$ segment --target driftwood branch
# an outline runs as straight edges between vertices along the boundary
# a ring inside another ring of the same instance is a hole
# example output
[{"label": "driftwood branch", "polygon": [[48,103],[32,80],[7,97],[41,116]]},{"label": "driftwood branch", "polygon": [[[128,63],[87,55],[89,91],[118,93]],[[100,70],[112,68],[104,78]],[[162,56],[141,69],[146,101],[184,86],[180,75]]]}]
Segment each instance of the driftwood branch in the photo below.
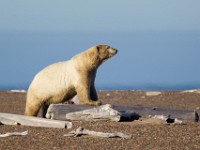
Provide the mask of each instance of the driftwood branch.
[{"label": "driftwood branch", "polygon": [[0,134],[0,137],[4,137],[15,136],[24,136],[28,134],[28,131],[23,131],[25,132],[9,132],[4,134]]},{"label": "driftwood branch", "polygon": [[114,133],[106,133],[93,131],[85,129],[81,127],[79,127],[76,131],[72,131],[67,134],[63,135],[66,136],[72,136],[76,137],[82,135],[88,135],[101,137],[105,137],[112,138],[117,137],[125,139],[131,139],[131,136],[130,135],[126,135],[122,133],[118,132]]},{"label": "driftwood branch", "polygon": [[22,115],[12,114],[4,113],[0,113],[0,124],[11,125],[21,125],[28,126],[39,127],[56,128],[70,128],[72,127],[72,123],[71,122],[55,120],[46,119],[37,117],[26,116]]},{"label": "driftwood branch", "polygon": [[17,125],[19,124],[15,121],[7,118],[1,117],[0,118],[0,124],[2,125],[6,124],[7,125]]},{"label": "driftwood branch", "polygon": [[84,121],[93,120],[109,120],[114,121],[133,120],[138,119],[141,117],[148,118],[152,118],[155,116],[164,116],[167,118],[174,120],[176,119],[181,120],[185,122],[192,121],[198,121],[199,117],[196,111],[192,110],[176,109],[170,109],[154,107],[134,106],[112,106],[108,104],[97,107],[82,105],[57,104],[51,104],[49,108],[46,115],[47,118],[55,119],[60,120],[86,120]]}]

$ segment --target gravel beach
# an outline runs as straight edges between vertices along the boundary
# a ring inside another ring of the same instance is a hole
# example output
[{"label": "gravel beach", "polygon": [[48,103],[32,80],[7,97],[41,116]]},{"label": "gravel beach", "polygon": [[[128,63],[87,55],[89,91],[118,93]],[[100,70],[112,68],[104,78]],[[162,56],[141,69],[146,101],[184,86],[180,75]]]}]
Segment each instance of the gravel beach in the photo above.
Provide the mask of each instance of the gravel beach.
[{"label": "gravel beach", "polygon": [[[98,149],[102,150],[111,149],[115,149],[153,150],[200,150],[200,123],[190,122],[186,124],[176,125],[159,124],[148,122],[144,123],[141,121],[119,122],[111,122],[107,121],[91,122],[77,121],[73,123],[73,127],[70,129],[63,129],[41,128],[21,126],[16,126],[0,125],[0,134],[17,131],[19,132],[28,131],[28,135],[22,137],[20,136],[16,136],[0,138],[0,150],[21,150],[25,149],[34,150],[36,149],[41,150],[51,149],[62,150],[67,149],[71,150],[76,149],[94,150]],[[105,105],[106,103],[122,106],[127,106],[131,105],[138,106],[153,106],[165,108],[183,109],[196,110],[200,115],[200,95],[199,91],[130,91],[98,91],[99,98]],[[0,91],[0,112],[20,114],[23,114],[25,105],[26,93],[22,92]],[[65,134],[80,127],[80,126],[86,129],[102,132],[120,132],[132,136],[132,139],[107,138],[87,136],[88,135],[77,137],[68,137],[62,136]]]}]

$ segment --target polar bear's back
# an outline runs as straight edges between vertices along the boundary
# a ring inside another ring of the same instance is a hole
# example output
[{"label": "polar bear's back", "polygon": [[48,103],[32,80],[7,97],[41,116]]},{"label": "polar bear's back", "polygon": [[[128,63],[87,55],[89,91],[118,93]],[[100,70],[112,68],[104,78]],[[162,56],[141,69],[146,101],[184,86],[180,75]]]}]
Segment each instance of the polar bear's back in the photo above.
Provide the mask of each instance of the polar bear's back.
[{"label": "polar bear's back", "polygon": [[[75,71],[76,72],[74,65],[73,60],[68,60],[70,61],[59,62],[48,66],[39,72],[34,78],[29,88],[28,92],[30,92],[38,95],[35,96],[45,99],[49,99],[54,96],[54,100],[52,101],[56,101],[55,98],[57,97],[58,100],[64,98],[68,91],[68,89],[72,89],[75,87],[71,87],[76,83],[71,83],[74,81],[75,81],[76,76],[73,75]],[[71,79],[73,76],[73,80]],[[76,91],[72,92],[75,93],[75,92]]]}]

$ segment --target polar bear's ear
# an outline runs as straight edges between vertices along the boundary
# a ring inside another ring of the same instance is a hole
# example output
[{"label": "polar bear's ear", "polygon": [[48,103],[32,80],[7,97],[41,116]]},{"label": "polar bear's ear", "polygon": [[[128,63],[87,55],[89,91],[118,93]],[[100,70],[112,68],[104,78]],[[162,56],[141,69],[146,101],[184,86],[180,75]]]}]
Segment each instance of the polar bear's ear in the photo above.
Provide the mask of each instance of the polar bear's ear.
[{"label": "polar bear's ear", "polygon": [[97,51],[99,52],[100,50],[100,46],[98,46],[100,45],[96,46]]}]

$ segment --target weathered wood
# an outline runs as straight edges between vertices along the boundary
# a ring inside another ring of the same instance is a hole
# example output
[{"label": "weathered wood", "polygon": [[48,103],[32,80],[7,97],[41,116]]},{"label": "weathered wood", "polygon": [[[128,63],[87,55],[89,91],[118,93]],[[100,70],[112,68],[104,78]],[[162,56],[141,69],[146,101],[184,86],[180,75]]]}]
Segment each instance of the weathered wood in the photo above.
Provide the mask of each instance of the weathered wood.
[{"label": "weathered wood", "polygon": [[93,131],[85,129],[81,127],[80,126],[77,130],[69,132],[70,133],[63,135],[66,136],[73,136],[75,137],[83,135],[88,135],[100,137],[114,138],[117,137],[125,139],[131,139],[131,136],[130,135],[126,135],[120,132],[112,133],[106,133]]},{"label": "weathered wood", "polygon": [[[88,106],[84,105],[71,105],[55,104],[51,104],[49,108],[46,115],[46,118],[52,119],[63,120],[78,120],[91,121],[106,120],[115,121],[119,121],[120,119],[120,113],[112,108],[112,106],[108,104],[97,107]],[[63,106],[65,106],[64,110],[63,107]]]},{"label": "weathered wood", "polygon": [[28,134],[28,131],[23,131],[25,132],[8,132],[4,134],[0,134],[0,137],[4,137],[15,136],[24,136]]},{"label": "weathered wood", "polygon": [[72,123],[71,122],[55,120],[46,119],[37,117],[26,116],[22,115],[12,114],[4,113],[0,113],[0,124],[11,125],[15,125],[17,124],[27,126],[39,127],[54,128],[70,128],[72,127]]},{"label": "weathered wood", "polygon": [[[126,119],[127,120],[132,120],[137,119],[141,117],[148,118],[153,117],[156,115],[161,115],[165,116],[170,119],[174,119],[176,118],[185,122],[192,121],[198,121],[199,117],[197,112],[193,110],[175,109],[170,109],[154,107],[134,106],[113,106],[109,108],[118,112],[114,112],[120,115],[120,119],[122,120]],[[62,120],[86,120],[85,118],[88,116],[93,116],[95,112],[96,113],[99,108],[99,107],[88,106],[84,105],[79,105],[59,104],[51,104],[49,108],[46,115],[47,118]],[[100,113],[102,114],[98,116],[98,120],[105,119],[104,115],[106,115],[104,113]],[[106,114],[108,118],[109,114],[109,110]],[[66,118],[66,116],[74,116],[72,117]],[[114,120],[118,122],[118,119]]]},{"label": "weathered wood", "polygon": [[5,125],[3,124],[10,125],[17,125],[19,124],[15,121],[7,118],[1,117],[0,118],[0,125]]},{"label": "weathered wood", "polygon": [[139,115],[139,116],[146,117],[152,117],[156,115],[162,115],[172,119],[178,118],[176,119],[182,120],[187,122],[188,121],[196,121],[196,123],[199,119],[198,113],[194,110],[176,109],[171,109],[155,107],[151,107],[137,106],[114,106],[114,109],[117,110],[122,113],[129,114],[135,113]]}]

